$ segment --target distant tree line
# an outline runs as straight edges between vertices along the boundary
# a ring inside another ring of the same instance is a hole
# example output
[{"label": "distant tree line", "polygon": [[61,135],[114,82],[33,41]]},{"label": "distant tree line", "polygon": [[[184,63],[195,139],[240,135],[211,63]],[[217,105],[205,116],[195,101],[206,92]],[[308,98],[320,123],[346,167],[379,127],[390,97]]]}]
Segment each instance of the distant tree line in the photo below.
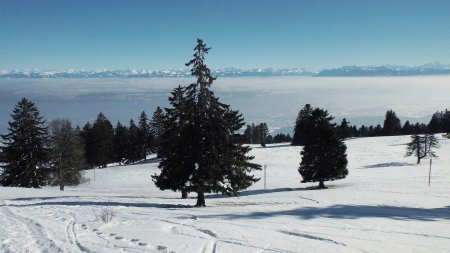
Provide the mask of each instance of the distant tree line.
[{"label": "distant tree line", "polygon": [[254,123],[250,125],[247,125],[245,130],[244,133],[246,143],[253,144],[261,144],[264,148],[267,144],[287,142],[291,142],[292,140],[291,136],[289,134],[279,133],[273,136],[269,134],[269,130],[267,125],[268,124],[264,123],[257,124]]},{"label": "distant tree line", "polygon": [[[450,112],[447,110],[434,113],[429,123],[428,124],[420,123],[412,123],[408,120],[402,125],[394,110],[387,110],[384,121],[382,125],[380,124],[368,126],[363,125],[359,128],[355,125],[351,126],[345,117],[338,126],[336,124],[336,129],[340,137],[344,139],[355,137],[371,137],[384,136],[407,135],[414,135],[444,133],[450,133]],[[297,117],[293,136],[292,145],[303,145],[305,136],[308,135],[307,129],[310,122],[308,120],[312,112],[311,106],[307,103],[300,111]]]},{"label": "distant tree line", "polygon": [[114,128],[110,122],[103,113],[99,113],[93,124],[89,122],[85,124],[80,133],[84,141],[84,145],[86,153],[86,159],[87,163],[90,168],[100,167],[104,168],[110,163],[129,164],[134,163],[141,160],[145,160],[149,154],[156,152],[158,142],[160,137],[161,129],[161,109],[158,106],[151,120],[149,120],[144,110],[140,115],[137,125],[133,119],[130,119],[128,126],[123,125],[119,120]]}]

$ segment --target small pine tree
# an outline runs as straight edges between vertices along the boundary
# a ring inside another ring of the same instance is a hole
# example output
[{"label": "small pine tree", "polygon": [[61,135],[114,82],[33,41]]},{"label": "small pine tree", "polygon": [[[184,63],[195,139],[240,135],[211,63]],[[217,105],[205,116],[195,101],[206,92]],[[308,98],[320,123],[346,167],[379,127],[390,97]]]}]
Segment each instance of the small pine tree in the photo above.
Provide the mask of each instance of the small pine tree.
[{"label": "small pine tree", "polygon": [[302,183],[309,182],[319,182],[319,188],[325,188],[324,181],[339,179],[345,178],[348,173],[347,167],[346,146],[339,137],[334,127],[330,122],[332,117],[328,116],[328,112],[318,108],[315,108],[311,115],[308,132],[310,135],[310,141],[307,142],[301,152],[302,160],[298,170],[302,177],[303,178]]},{"label": "small pine tree", "polygon": [[407,144],[405,157],[411,156],[413,155],[418,158],[417,159],[417,164],[420,164],[421,159],[428,157],[437,157],[434,151],[434,149],[439,147],[439,145],[438,141],[434,135],[435,134],[426,134],[423,136],[421,136],[417,134],[413,134],[411,137],[411,141]]},{"label": "small pine tree", "polygon": [[48,134],[44,119],[40,115],[38,110],[34,103],[23,97],[15,107],[11,115],[13,121],[9,122],[9,133],[5,135],[1,135],[4,144],[3,151],[5,154],[7,162],[0,175],[0,184],[6,186],[34,188],[38,188],[44,185],[47,173],[48,151],[45,146],[47,142]]}]

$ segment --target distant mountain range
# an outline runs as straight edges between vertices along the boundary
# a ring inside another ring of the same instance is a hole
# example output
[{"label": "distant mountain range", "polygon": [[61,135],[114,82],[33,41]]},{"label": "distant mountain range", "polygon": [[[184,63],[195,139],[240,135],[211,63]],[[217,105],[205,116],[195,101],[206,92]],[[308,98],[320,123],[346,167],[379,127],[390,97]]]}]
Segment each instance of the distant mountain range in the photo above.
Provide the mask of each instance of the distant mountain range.
[{"label": "distant mountain range", "polygon": [[[100,70],[96,71],[80,70],[64,70],[60,71],[38,70],[26,70],[0,71],[0,78],[159,78],[182,77],[187,77],[191,76],[191,72],[187,69],[176,69],[172,70]],[[316,75],[319,71],[313,71],[302,68],[296,68],[274,69],[270,68],[264,69],[254,69],[246,70],[235,68],[226,68],[224,69],[217,69],[212,71],[213,76],[224,77],[257,77],[280,76],[311,76]]]},{"label": "distant mountain range", "polygon": [[326,69],[319,72],[316,76],[323,77],[354,77],[387,76],[410,76],[433,75],[450,75],[450,65],[446,64],[434,63],[432,64],[428,64],[417,66],[386,65],[380,66],[346,66],[338,68],[332,69]]},{"label": "distant mountain range", "polygon": [[[410,76],[433,75],[450,75],[450,64],[433,63],[417,66],[386,65],[378,66],[345,66],[338,68],[330,69],[326,69],[319,71],[303,68],[291,68],[277,69],[271,68],[246,70],[237,68],[232,68],[216,69],[212,71],[214,76],[223,77],[260,77],[283,76],[306,76],[329,77],[359,77],[382,76]],[[22,70],[4,71],[0,70],[0,78],[73,78],[157,78],[188,77],[192,75],[188,69],[160,70],[132,70],[99,70],[95,71],[81,70],[63,70],[59,71],[49,70]]]}]

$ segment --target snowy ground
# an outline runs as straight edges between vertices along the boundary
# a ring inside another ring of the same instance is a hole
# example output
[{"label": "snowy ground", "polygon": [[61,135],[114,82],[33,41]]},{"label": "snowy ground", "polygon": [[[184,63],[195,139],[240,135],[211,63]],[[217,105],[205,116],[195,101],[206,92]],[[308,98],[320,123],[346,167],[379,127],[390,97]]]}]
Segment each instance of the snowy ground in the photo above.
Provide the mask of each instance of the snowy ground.
[{"label": "snowy ground", "polygon": [[[301,184],[297,168],[300,161],[299,148],[283,145],[252,149],[256,162],[267,165],[267,190],[262,179],[239,197],[224,197],[214,194],[209,195],[206,200],[207,208],[191,208],[196,199],[181,200],[180,193],[158,191],[149,176],[158,171],[156,163],[112,167],[96,171],[95,182],[91,170],[87,174],[91,181],[78,187],[69,187],[64,193],[55,188],[34,189],[0,188],[0,252],[280,252],[450,252],[450,145],[450,140],[442,141],[437,154],[441,157],[433,161],[431,187],[428,187],[428,160],[417,166],[413,157],[403,158],[407,137],[356,138],[348,141],[349,175],[347,179],[325,183],[330,189],[322,190],[310,190],[316,184]],[[106,223],[96,220],[103,207],[114,211],[115,216],[111,222]]]}]

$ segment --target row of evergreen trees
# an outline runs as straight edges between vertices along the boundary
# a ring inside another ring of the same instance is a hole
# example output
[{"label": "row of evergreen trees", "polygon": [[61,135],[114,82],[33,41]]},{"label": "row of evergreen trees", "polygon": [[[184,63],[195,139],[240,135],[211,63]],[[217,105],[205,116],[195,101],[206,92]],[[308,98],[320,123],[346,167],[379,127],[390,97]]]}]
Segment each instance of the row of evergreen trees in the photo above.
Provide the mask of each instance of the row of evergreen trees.
[{"label": "row of evergreen trees", "polygon": [[122,125],[119,120],[114,128],[110,122],[103,113],[99,113],[93,124],[88,122],[81,130],[81,135],[83,139],[86,153],[86,161],[90,168],[99,167],[106,167],[107,164],[112,163],[127,164],[134,163],[141,160],[145,160],[148,155],[156,152],[158,142],[162,132],[162,109],[157,107],[151,120],[149,120],[144,110],[140,116],[137,125],[132,118],[127,126]]},{"label": "row of evergreen trees", "polygon": [[[358,128],[354,125],[352,127],[345,117],[339,125],[335,125],[341,139],[345,139],[353,137],[364,137],[387,136],[402,135],[425,134],[450,133],[450,112],[446,110],[445,111],[437,112],[433,115],[428,125],[423,123],[419,123],[411,124],[408,120],[402,125],[394,110],[388,110],[385,115],[383,125],[380,124],[368,126],[363,125]],[[294,145],[303,145],[304,141],[303,140],[308,133],[304,130],[309,126],[308,118],[312,114],[312,109],[311,105],[307,104],[299,111],[296,121],[292,143]]]},{"label": "row of evergreen trees", "polygon": [[266,146],[266,144],[278,143],[287,142],[291,142],[292,140],[291,136],[288,134],[279,133],[274,136],[270,135],[268,127],[266,123],[254,124],[254,123],[251,125],[247,125],[245,131],[244,130],[244,135],[246,139],[246,143],[253,144],[261,144],[262,148]]}]

